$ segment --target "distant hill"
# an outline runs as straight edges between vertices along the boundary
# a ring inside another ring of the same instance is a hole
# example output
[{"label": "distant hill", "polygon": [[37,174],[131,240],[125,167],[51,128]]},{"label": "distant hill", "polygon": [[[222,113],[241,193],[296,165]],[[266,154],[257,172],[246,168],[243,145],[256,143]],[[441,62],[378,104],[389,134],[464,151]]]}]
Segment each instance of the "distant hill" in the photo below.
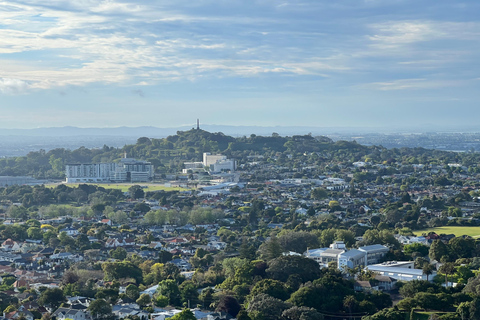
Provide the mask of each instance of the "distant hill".
[{"label": "distant hill", "polygon": [[[410,127],[405,126],[401,127],[343,127],[287,126],[238,126],[205,124],[200,124],[201,129],[211,132],[219,132],[236,137],[253,134],[260,135],[270,135],[273,133],[277,133],[283,136],[288,135],[308,134],[317,135],[323,135],[339,133],[378,133],[407,132],[411,133],[420,132],[439,131],[474,132],[478,132],[478,127],[453,126],[441,128],[437,126],[429,125]],[[34,137],[79,136],[108,136],[139,137],[144,136],[152,138],[160,138],[175,134],[178,131],[186,131],[197,126],[193,124],[190,126],[183,126],[164,128],[150,126],[132,127],[92,128],[82,128],[70,126],[27,129],[0,129],[0,136],[30,136]]]}]

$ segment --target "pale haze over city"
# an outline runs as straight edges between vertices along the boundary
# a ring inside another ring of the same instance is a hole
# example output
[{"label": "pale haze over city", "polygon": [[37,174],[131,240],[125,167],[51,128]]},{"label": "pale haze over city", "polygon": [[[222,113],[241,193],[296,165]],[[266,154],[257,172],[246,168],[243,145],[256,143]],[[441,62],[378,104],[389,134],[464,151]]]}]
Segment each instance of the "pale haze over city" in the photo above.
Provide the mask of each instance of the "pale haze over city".
[{"label": "pale haze over city", "polygon": [[107,1],[25,0],[0,2],[0,128],[28,128],[69,126],[88,127],[145,126],[169,127],[191,124],[199,117],[209,124],[269,126],[375,127],[434,124],[438,126],[479,124],[480,111],[478,107],[480,87],[480,5],[478,1],[359,0],[237,1],[180,0],[170,1]]}]

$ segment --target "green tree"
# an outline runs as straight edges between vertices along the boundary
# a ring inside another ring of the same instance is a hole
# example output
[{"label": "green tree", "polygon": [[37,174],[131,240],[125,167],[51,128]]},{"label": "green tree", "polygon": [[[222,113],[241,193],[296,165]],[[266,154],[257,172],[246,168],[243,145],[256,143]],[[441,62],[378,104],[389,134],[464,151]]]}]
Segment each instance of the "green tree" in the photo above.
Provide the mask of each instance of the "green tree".
[{"label": "green tree", "polygon": [[192,312],[188,309],[184,309],[184,310],[170,318],[172,320],[196,320],[196,318]]},{"label": "green tree", "polygon": [[455,271],[455,266],[454,264],[450,262],[446,262],[441,265],[439,269],[439,272],[444,274],[445,276],[445,287],[448,287],[448,276],[453,274]]},{"label": "green tree", "polygon": [[282,252],[284,251],[278,239],[275,235],[272,235],[269,240],[268,240],[260,246],[259,251],[260,255],[265,259],[268,261],[276,258],[280,256],[281,256]]},{"label": "green tree", "polygon": [[123,248],[122,247],[118,247],[118,248],[110,250],[109,253],[110,257],[111,257],[118,260],[122,260],[126,259],[127,255],[127,251]]},{"label": "green tree", "polygon": [[432,274],[434,270],[434,266],[429,263],[423,265],[422,269],[423,275],[424,273],[427,277],[427,281],[429,280],[428,277]]},{"label": "green tree", "polygon": [[286,300],[289,296],[288,289],[283,282],[271,279],[263,279],[256,283],[251,290],[251,295],[254,296],[261,294],[267,294],[275,298],[282,300]]},{"label": "green tree", "polygon": [[47,288],[46,290],[41,293],[39,298],[38,301],[39,304],[45,306],[49,306],[53,309],[57,308],[66,300],[64,294],[62,290],[58,288]]},{"label": "green tree", "polygon": [[110,315],[112,311],[112,307],[111,306],[108,302],[103,299],[95,299],[94,301],[90,302],[90,303],[87,309],[92,315],[95,319],[99,319],[104,318]]},{"label": "green tree", "polygon": [[267,275],[273,279],[285,282],[288,280],[289,276],[293,274],[298,275],[302,282],[312,281],[320,277],[321,272],[319,266],[317,262],[311,259],[300,256],[281,256],[277,258],[272,260],[268,264]]},{"label": "green tree", "polygon": [[139,298],[139,292],[140,292],[137,286],[133,285],[134,284],[129,284],[125,289],[125,295],[129,298],[133,300],[135,300]]},{"label": "green tree", "polygon": [[251,319],[254,320],[275,320],[282,319],[282,313],[291,306],[289,304],[265,294],[261,294],[256,296],[252,297],[248,305],[248,309],[247,310]]},{"label": "green tree", "polygon": [[160,295],[167,297],[170,305],[174,305],[177,306],[181,304],[181,300],[179,287],[175,281],[171,279],[160,281],[157,291]]},{"label": "green tree", "polygon": [[324,319],[323,315],[313,308],[294,306],[282,312],[282,317],[287,320],[322,320]]},{"label": "green tree", "polygon": [[230,296],[223,296],[220,300],[217,306],[216,310],[218,311],[225,312],[229,314],[233,317],[236,317],[239,312],[241,309],[241,307],[238,301],[234,297]]},{"label": "green tree", "polygon": [[446,245],[440,240],[434,240],[430,247],[429,251],[429,255],[430,259],[438,261],[440,261],[442,257],[450,255],[449,254],[448,249]]},{"label": "green tree", "polygon": [[141,294],[139,298],[136,301],[137,304],[142,307],[145,307],[151,303],[151,298],[149,294],[143,293],[145,294]]}]

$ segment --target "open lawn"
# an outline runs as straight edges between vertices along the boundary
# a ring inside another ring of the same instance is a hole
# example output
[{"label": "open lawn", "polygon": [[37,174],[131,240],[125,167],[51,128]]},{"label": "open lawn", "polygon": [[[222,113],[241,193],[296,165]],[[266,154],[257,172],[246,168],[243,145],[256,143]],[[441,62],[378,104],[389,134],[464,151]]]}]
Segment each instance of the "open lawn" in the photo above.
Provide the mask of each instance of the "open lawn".
[{"label": "open lawn", "polygon": [[[86,183],[86,184],[98,186],[103,187],[107,189],[119,189],[123,192],[127,192],[130,187],[134,185],[138,185],[142,186],[145,192],[152,191],[185,191],[189,189],[177,187],[167,187],[163,185],[159,184],[145,183],[125,183],[113,184],[103,183],[105,184],[97,183]],[[70,187],[78,187],[79,183],[66,183],[64,184]],[[58,184],[48,184],[47,187],[55,188]]]},{"label": "open lawn", "polygon": [[420,230],[415,230],[414,233],[418,236],[422,235],[423,233],[427,234],[430,232],[434,232],[437,234],[454,234],[458,237],[459,236],[466,235],[474,237],[480,237],[480,227],[457,226],[445,226],[443,227],[431,228]]}]

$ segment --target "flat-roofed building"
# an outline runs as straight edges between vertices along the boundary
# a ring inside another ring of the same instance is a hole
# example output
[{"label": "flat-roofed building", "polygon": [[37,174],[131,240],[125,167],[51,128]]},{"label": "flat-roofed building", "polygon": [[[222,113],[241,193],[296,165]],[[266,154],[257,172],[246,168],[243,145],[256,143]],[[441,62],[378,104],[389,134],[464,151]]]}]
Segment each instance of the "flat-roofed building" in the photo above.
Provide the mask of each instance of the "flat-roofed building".
[{"label": "flat-roofed building", "polygon": [[376,273],[382,276],[386,276],[398,280],[406,281],[417,280],[427,280],[432,281],[436,274],[436,271],[434,271],[429,275],[424,274],[422,269],[414,269],[414,261],[410,261],[398,262],[395,261],[391,262],[387,262],[380,264],[370,265],[365,268]]},{"label": "flat-roofed building", "polygon": [[376,245],[372,245],[360,247],[357,249],[359,250],[366,253],[367,257],[367,259],[366,264],[369,265],[373,264],[377,264],[382,261],[385,255],[389,252],[389,248],[383,245],[379,244],[374,244]]},{"label": "flat-roofed building", "polygon": [[101,163],[79,164],[70,164],[66,165],[66,178],[67,183],[102,182],[146,182],[152,180],[154,175],[154,167],[150,162],[137,160],[132,158],[122,158],[119,163]]}]

